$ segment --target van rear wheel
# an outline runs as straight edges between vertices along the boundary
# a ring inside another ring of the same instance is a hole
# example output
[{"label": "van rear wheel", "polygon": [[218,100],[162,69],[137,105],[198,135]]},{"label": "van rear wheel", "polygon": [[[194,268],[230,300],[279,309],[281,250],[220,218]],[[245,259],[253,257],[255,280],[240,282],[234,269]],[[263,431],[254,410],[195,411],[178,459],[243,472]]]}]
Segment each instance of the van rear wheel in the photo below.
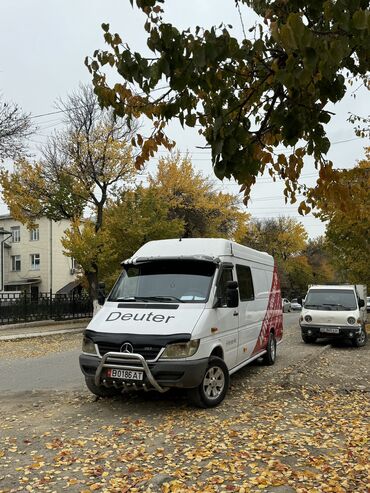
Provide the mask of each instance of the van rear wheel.
[{"label": "van rear wheel", "polygon": [[214,407],[221,403],[225,397],[229,386],[229,374],[228,369],[224,361],[220,358],[215,356],[210,356],[208,364],[203,379],[199,386],[189,390],[190,396],[195,405],[202,408],[209,408]]},{"label": "van rear wheel", "polygon": [[95,395],[99,397],[112,397],[120,394],[121,390],[114,387],[106,387],[102,385],[96,386],[94,377],[85,377],[85,382],[88,389]]},{"label": "van rear wheel", "polygon": [[268,350],[267,351],[263,357],[263,359],[264,363],[268,365],[272,365],[275,363],[276,357],[276,340],[274,334],[275,333],[270,332],[266,350]]}]

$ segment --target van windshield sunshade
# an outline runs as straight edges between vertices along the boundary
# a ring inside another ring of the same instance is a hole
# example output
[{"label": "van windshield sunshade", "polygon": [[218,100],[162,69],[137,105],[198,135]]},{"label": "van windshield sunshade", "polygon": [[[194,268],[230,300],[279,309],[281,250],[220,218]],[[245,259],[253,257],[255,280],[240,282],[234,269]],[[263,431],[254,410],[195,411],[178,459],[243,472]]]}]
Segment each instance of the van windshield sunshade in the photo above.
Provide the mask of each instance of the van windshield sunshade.
[{"label": "van windshield sunshade", "polygon": [[192,258],[183,258],[176,259],[172,258],[146,259],[136,263],[124,265],[124,269],[111,294],[108,301],[127,302],[184,303],[205,303],[208,299],[211,286],[216,267],[216,263],[212,260],[190,257]]}]

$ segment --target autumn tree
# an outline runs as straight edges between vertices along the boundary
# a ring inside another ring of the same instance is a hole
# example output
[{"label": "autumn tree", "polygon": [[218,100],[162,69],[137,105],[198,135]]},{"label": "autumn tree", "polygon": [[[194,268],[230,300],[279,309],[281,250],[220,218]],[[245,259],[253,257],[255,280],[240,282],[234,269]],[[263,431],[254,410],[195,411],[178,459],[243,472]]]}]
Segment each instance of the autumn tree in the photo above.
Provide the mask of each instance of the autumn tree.
[{"label": "autumn tree", "polygon": [[183,222],[183,237],[220,237],[233,239],[237,241],[243,236],[249,215],[241,211],[239,199],[237,195],[225,193],[218,191],[214,184],[208,177],[204,177],[201,172],[196,172],[188,156],[182,157],[177,153],[160,159],[156,173],[149,177],[149,187],[157,193],[159,197],[168,204],[168,220],[179,219]]},{"label": "autumn tree", "polygon": [[25,152],[25,139],[31,135],[33,131],[30,115],[23,112],[17,104],[4,101],[0,96],[0,161],[1,161],[7,158],[15,159]]},{"label": "autumn tree", "polygon": [[314,239],[309,239],[303,253],[307,258],[309,264],[312,271],[313,283],[318,284],[329,284],[335,282],[337,279],[335,270],[333,264],[333,258],[329,250],[327,240],[325,236],[320,236]]},{"label": "autumn tree", "polygon": [[105,236],[103,253],[101,261],[101,273],[108,288],[112,286],[120,271],[120,265],[122,261],[128,258],[144,244],[149,241],[171,238],[182,237],[184,230],[184,225],[182,220],[178,218],[169,218],[169,204],[164,197],[157,193],[157,190],[139,185],[134,189],[126,191],[116,200],[110,202],[106,212],[106,219],[104,231]]},{"label": "autumn tree", "polygon": [[195,171],[189,156],[181,157],[178,152],[161,159],[154,175],[149,175],[147,186],[140,185],[134,189],[124,192],[114,200],[110,202],[106,212],[106,221],[104,230],[105,238],[102,264],[102,274],[110,286],[119,272],[121,261],[129,257],[142,245],[148,241],[168,238],[191,237],[220,237],[238,240],[244,235],[249,215],[241,211],[238,196],[219,192],[210,179]]},{"label": "autumn tree", "polygon": [[[106,204],[111,192],[122,186],[122,181],[130,180],[134,174],[133,158],[130,142],[136,126],[127,127],[121,119],[116,119],[111,111],[101,109],[92,88],[88,86],[83,86],[58,104],[65,116],[65,127],[51,136],[41,150],[42,156],[40,160],[33,162],[22,159],[15,163],[13,172],[1,171],[0,182],[3,188],[3,195],[12,215],[24,223],[31,224],[41,215],[57,221],[63,218],[70,220],[72,225],[65,243],[67,254],[71,255],[71,244],[80,245],[74,251],[78,250],[79,255],[75,255],[77,262],[81,265],[88,280],[91,298],[96,301],[100,252],[103,247],[103,238],[102,233]],[[84,213],[90,217],[81,223]]]},{"label": "autumn tree", "polygon": [[[299,212],[307,213],[318,197],[298,183],[305,154],[312,155],[320,174],[320,179],[330,179],[334,166],[325,158],[330,146],[325,126],[332,118],[329,104],[341,102],[348,89],[348,84],[358,80],[369,88],[370,16],[368,0],[344,0],[333,2],[325,0],[229,0],[230,8],[251,7],[262,21],[245,32],[244,27],[242,40],[233,36],[231,26],[224,24],[217,27],[180,30],[170,23],[164,21],[163,10],[164,0],[136,0],[136,5],[146,15],[144,28],[147,34],[147,45],[151,52],[149,57],[133,51],[119,34],[111,32],[108,24],[102,25],[108,49],[95,51],[92,58],[87,58],[86,63],[92,75],[96,93],[102,105],[113,108],[116,115],[130,119],[145,116],[152,125],[152,133],[145,138],[138,136],[136,143],[142,150],[135,162],[139,168],[162,145],[170,149],[172,143],[166,134],[166,125],[176,118],[183,126],[198,127],[212,153],[214,172],[219,179],[234,177],[242,187],[247,202],[251,188],[258,176],[268,170],[270,175],[285,180],[285,199],[295,202],[298,191],[308,195],[299,205]],[[109,83],[105,72],[107,66],[116,69],[120,78],[114,85]],[[365,134],[361,126],[357,131],[358,135]],[[281,147],[286,147],[286,152],[280,152]]]},{"label": "autumn tree", "polygon": [[302,224],[294,219],[287,217],[281,216],[278,218],[254,219],[249,223],[247,232],[242,242],[247,246],[266,252],[273,256],[277,264],[279,272],[283,294],[286,296],[296,296],[305,292],[309,283],[312,282],[312,271],[307,258],[304,254],[308,235]]},{"label": "autumn tree", "polygon": [[[326,231],[326,237],[330,253],[341,282],[349,282],[363,284],[367,284],[370,290],[370,213],[370,146],[365,150],[365,159],[359,161],[353,169],[345,170],[337,170],[334,183],[327,183],[326,186],[329,190],[319,202],[320,211],[319,215],[322,220],[328,220],[328,225]],[[345,208],[340,204],[344,202]]]}]

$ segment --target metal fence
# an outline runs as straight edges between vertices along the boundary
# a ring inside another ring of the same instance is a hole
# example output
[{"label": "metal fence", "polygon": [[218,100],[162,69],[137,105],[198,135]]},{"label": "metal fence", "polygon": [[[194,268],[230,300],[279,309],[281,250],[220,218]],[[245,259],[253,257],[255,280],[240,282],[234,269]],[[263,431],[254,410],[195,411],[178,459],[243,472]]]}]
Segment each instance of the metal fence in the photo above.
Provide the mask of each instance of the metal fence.
[{"label": "metal fence", "polygon": [[64,320],[91,317],[93,312],[93,306],[91,300],[87,295],[67,294],[62,295],[46,293],[41,293],[36,296],[31,293],[6,293],[0,293],[0,325],[43,320]]}]

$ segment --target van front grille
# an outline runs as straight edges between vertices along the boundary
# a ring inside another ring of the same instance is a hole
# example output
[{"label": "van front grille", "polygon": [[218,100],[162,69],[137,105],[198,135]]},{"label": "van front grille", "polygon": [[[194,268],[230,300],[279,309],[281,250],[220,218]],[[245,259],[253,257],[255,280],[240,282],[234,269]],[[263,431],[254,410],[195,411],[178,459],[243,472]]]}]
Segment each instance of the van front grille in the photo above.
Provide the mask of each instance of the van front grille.
[{"label": "van front grille", "polygon": [[[159,352],[162,348],[159,346],[148,345],[142,344],[133,345],[133,352],[141,355],[147,360],[154,360],[157,356]],[[100,355],[103,356],[108,352],[122,352],[121,349],[122,344],[119,344],[107,342],[99,342],[98,345]]]}]

